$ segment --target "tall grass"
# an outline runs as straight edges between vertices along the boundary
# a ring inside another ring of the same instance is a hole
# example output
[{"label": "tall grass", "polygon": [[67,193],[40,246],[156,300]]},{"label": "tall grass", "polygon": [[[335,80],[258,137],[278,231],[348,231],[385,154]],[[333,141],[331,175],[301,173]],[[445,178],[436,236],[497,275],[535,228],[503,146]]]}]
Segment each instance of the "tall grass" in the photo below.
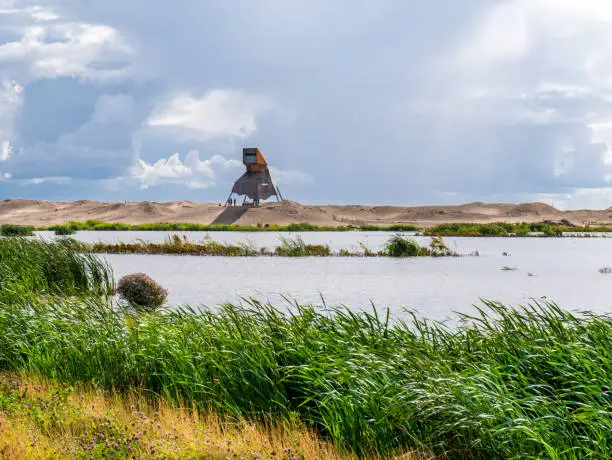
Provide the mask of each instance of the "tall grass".
[{"label": "tall grass", "polygon": [[55,242],[48,242],[18,237],[0,238],[0,301],[30,294],[41,295],[100,295],[112,292],[114,283],[110,267],[103,261],[95,255],[78,253],[80,245],[69,240],[59,240]]},{"label": "tall grass", "polygon": [[209,237],[200,242],[195,242],[188,239],[186,235],[181,236],[174,234],[167,237],[165,241],[157,243],[141,240],[135,243],[111,243],[99,242],[84,246],[82,249],[94,253],[144,254],[163,254],[186,255],[213,256],[253,256],[260,255],[260,252],[249,243],[227,244],[214,241]]},{"label": "tall grass", "polygon": [[293,257],[316,256],[331,256],[332,254],[330,247],[326,245],[320,245],[306,244],[299,235],[294,238],[288,238],[280,237],[281,243],[282,244],[275,249],[275,254],[280,256]]},{"label": "tall grass", "polygon": [[252,301],[241,306],[225,304],[216,311],[197,311],[187,308],[139,316],[111,308],[105,302],[89,299],[78,304],[66,302],[10,304],[0,306],[0,368],[29,371],[68,382],[90,382],[102,387],[122,391],[137,388],[176,402],[239,417],[276,417],[302,420],[341,447],[363,456],[414,449],[452,458],[607,458],[612,450],[612,318],[590,314],[577,317],[551,304],[536,304],[519,310],[488,302],[472,316],[462,315],[463,324],[455,328],[409,316],[407,320],[391,319],[388,312],[321,311],[311,306],[294,305],[290,312]]},{"label": "tall grass", "polygon": [[17,225],[3,224],[1,227],[0,232],[2,236],[34,236],[34,227],[21,225]]}]

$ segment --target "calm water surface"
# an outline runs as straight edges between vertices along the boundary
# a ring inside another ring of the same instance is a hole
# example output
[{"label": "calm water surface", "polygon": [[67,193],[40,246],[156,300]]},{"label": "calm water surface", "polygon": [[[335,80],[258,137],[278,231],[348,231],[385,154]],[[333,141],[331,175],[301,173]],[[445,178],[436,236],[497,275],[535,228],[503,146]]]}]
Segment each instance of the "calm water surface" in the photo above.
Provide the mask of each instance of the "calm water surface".
[{"label": "calm water surface", "polygon": [[[368,309],[371,301],[379,307],[390,307],[395,317],[401,316],[403,309],[415,310],[422,316],[435,319],[446,319],[455,311],[469,312],[481,297],[512,304],[526,303],[535,298],[551,300],[568,309],[586,309],[602,313],[612,313],[612,275],[599,274],[598,268],[612,265],[612,238],[445,238],[447,244],[459,252],[467,254],[479,250],[480,257],[395,259],[381,258],[235,258],[178,256],[107,255],[117,278],[129,273],[146,272],[169,289],[169,303],[214,306],[226,302],[238,302],[244,296],[280,304],[285,296],[303,303],[322,304],[321,295],[328,305],[346,305],[353,309]],[[376,232],[324,233],[301,233],[306,242],[329,244],[334,249],[355,247],[362,241],[372,249],[380,249],[390,234]],[[169,232],[78,232],[77,237],[84,241],[131,241],[139,238],[160,241],[167,236]],[[210,237],[221,242],[242,242],[250,240],[257,246],[278,246],[278,233],[211,232]],[[187,232],[192,240],[204,238],[203,232]],[[502,266],[517,267],[516,271],[501,271]],[[422,244],[429,238],[418,237]]]}]

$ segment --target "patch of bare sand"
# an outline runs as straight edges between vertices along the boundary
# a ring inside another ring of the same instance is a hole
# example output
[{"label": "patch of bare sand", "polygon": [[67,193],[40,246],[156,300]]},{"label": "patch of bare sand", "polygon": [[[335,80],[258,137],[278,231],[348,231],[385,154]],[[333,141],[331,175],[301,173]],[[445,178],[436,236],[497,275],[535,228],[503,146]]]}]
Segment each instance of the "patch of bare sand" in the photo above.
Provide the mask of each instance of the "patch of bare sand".
[{"label": "patch of bare sand", "polygon": [[108,222],[121,222],[132,224],[162,222],[182,222],[212,224],[264,225],[268,224],[287,225],[293,223],[309,223],[320,226],[361,225],[388,225],[401,223],[412,224],[425,227],[442,223],[465,222],[534,222],[547,220],[556,221],[566,220],[575,224],[599,224],[612,225],[612,209],[596,210],[561,211],[542,203],[527,203],[519,204],[474,202],[453,206],[418,206],[412,207],[390,206],[336,205],[304,205],[291,201],[284,201],[280,203],[265,203],[259,208],[223,207],[216,203],[196,203],[192,201],[154,202],[115,202],[111,203],[82,200],[71,202],[53,202],[37,200],[12,199],[0,201],[0,223],[46,226],[74,221],[97,220]]}]

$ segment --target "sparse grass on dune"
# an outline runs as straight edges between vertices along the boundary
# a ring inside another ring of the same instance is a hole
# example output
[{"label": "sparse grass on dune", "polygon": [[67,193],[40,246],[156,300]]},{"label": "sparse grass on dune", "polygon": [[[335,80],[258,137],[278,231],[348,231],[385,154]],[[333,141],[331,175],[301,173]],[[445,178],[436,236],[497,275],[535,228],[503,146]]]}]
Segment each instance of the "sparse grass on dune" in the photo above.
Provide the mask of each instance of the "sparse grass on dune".
[{"label": "sparse grass on dune", "polygon": [[299,422],[257,423],[220,417],[212,413],[199,411],[188,405],[170,405],[162,398],[152,398],[136,392],[125,394],[110,393],[84,385],[69,386],[21,373],[0,373],[0,458],[20,459],[105,458],[211,458],[346,459],[357,458],[353,454],[338,451],[334,446],[303,426]]}]

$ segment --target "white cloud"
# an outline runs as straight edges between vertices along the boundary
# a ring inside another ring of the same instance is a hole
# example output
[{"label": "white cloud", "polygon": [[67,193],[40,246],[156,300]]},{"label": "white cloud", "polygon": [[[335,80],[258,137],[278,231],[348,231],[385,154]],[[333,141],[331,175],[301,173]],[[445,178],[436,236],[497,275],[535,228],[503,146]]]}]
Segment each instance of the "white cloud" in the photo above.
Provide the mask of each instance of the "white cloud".
[{"label": "white cloud", "polygon": [[13,150],[12,144],[14,137],[14,127],[16,119],[20,112],[22,105],[22,97],[23,87],[15,81],[9,80],[2,80],[0,86],[0,161],[6,161],[12,156]]},{"label": "white cloud", "polygon": [[0,161],[6,161],[10,159],[12,155],[13,151],[12,143],[7,140],[3,140],[5,141],[0,142]]},{"label": "white cloud", "polygon": [[[193,189],[200,189],[214,187],[219,181],[232,182],[238,178],[244,171],[244,167],[241,162],[233,159],[227,159],[220,155],[215,155],[206,160],[201,160],[197,151],[190,151],[187,155],[184,162],[180,160],[180,156],[177,152],[166,159],[161,159],[153,163],[149,163],[140,158],[136,160],[131,171],[131,179],[140,184],[141,188],[147,188],[164,184],[181,184]],[[271,172],[274,182],[278,184],[302,184],[312,182],[312,177],[305,173],[298,171],[285,171],[270,167]]]},{"label": "white cloud", "polygon": [[267,112],[271,107],[271,103],[264,97],[234,90],[217,89],[209,92],[199,99],[189,94],[178,94],[157,105],[147,122],[148,126],[176,129],[187,139],[192,139],[205,141],[210,139],[227,137],[248,138],[257,128],[257,118]]},{"label": "white cloud", "polygon": [[67,184],[72,182],[72,178],[68,177],[63,177],[39,177],[17,181],[22,185],[38,185],[47,183],[62,184]]},{"label": "white cloud", "polygon": [[[65,76],[86,78],[94,80],[106,80],[126,77],[129,69],[124,61],[132,52],[117,30],[110,26],[72,22],[31,26],[25,28],[21,40],[6,43],[0,46],[0,64],[8,65],[14,71],[19,71],[22,80],[30,81],[42,78],[52,78]],[[116,62],[123,62],[117,67]]]},{"label": "white cloud", "polygon": [[16,79],[25,84],[42,78],[75,77],[99,81],[122,79],[130,76],[131,68],[127,61],[133,57],[134,51],[117,29],[107,25],[75,21],[61,16],[50,9],[39,6],[19,8],[10,4],[8,8],[0,9],[0,32],[7,32],[8,36],[21,35],[20,39],[0,43],[0,76]]},{"label": "white cloud", "polygon": [[49,21],[53,21],[61,18],[51,10],[38,6],[27,9],[33,19],[45,22]]},{"label": "white cloud", "polygon": [[187,154],[185,162],[181,162],[179,153],[172,154],[168,159],[161,159],[154,163],[148,163],[141,159],[137,159],[131,171],[131,177],[140,183],[142,189],[163,184],[181,184],[191,188],[208,188],[216,185],[217,174],[227,171],[238,173],[242,167],[242,163],[236,160],[228,160],[217,154],[207,160],[200,160],[198,151],[192,151]]}]

